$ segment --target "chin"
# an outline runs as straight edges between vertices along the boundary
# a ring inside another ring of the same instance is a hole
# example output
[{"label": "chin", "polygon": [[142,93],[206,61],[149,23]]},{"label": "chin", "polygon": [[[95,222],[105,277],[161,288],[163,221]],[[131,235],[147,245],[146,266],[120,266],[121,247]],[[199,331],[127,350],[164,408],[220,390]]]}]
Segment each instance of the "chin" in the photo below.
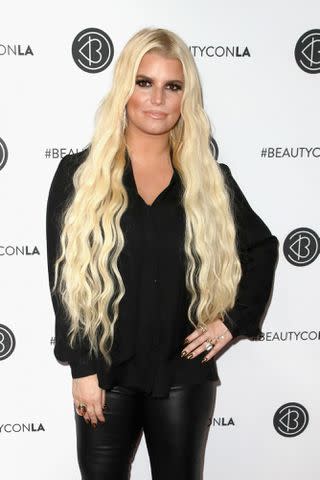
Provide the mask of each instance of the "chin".
[{"label": "chin", "polygon": [[167,133],[174,128],[175,124],[171,124],[171,122],[168,126],[168,123],[164,124],[161,125],[160,122],[157,124],[154,123],[152,124],[148,123],[140,124],[139,128],[146,133],[152,134],[156,134],[158,135]]},{"label": "chin", "polygon": [[159,129],[143,129],[144,133],[146,133],[152,135],[162,135],[170,132],[171,128],[161,129],[157,128]]}]

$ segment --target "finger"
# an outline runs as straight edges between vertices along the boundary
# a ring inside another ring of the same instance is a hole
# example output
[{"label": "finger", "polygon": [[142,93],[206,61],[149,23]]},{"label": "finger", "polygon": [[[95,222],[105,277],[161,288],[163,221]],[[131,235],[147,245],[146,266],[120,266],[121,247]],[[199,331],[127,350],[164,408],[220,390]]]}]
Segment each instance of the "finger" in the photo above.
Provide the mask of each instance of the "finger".
[{"label": "finger", "polygon": [[85,412],[85,410],[81,409],[80,406],[81,402],[79,400],[75,400],[74,402],[74,406],[76,413],[80,416],[84,416]]},{"label": "finger", "polygon": [[202,361],[208,361],[215,356],[218,352],[224,348],[224,346],[230,341],[217,341],[214,345],[212,349],[208,352],[206,354],[203,358]]},{"label": "finger", "polygon": [[87,422],[85,423],[90,423],[90,420],[89,416],[86,411],[82,409],[80,410],[78,406],[81,402],[80,401],[76,401],[74,404],[75,411],[79,417],[80,416],[84,418],[83,419]]},{"label": "finger", "polygon": [[106,391],[107,390],[103,389],[101,391],[101,406],[103,410],[106,404]]},{"label": "finger", "polygon": [[[194,340],[189,342],[185,347],[184,345],[182,352],[181,351],[181,356],[186,356],[193,352],[195,348],[204,343],[208,337],[208,332],[204,332],[197,335]],[[185,354],[182,353],[185,352]]]},{"label": "finger", "polygon": [[215,346],[217,344],[212,342],[214,341],[210,341],[210,339],[208,339],[204,341],[200,345],[191,352],[192,353],[192,357],[190,358],[194,358],[200,354],[201,354],[204,352],[210,353],[206,349],[208,340],[213,346],[210,351],[211,352]]},{"label": "finger", "polygon": [[184,341],[184,345],[189,345],[191,342],[204,334],[205,334],[200,327],[196,329],[191,333],[191,334],[186,337]]},{"label": "finger", "polygon": [[103,408],[100,401],[95,406],[95,414],[98,420],[103,423],[105,422],[105,417],[103,413]]},{"label": "finger", "polygon": [[82,416],[83,418],[84,414],[83,410],[78,409],[80,408],[75,407],[76,413],[79,415],[77,416]]},{"label": "finger", "polygon": [[83,413],[83,417],[87,424],[89,424],[91,421],[89,416],[87,412],[84,414]]},{"label": "finger", "polygon": [[98,422],[94,406],[93,405],[89,405],[88,407],[87,405],[87,414],[92,426],[95,427],[96,427]]},{"label": "finger", "polygon": [[205,354],[202,359],[201,362],[204,363],[208,362],[210,360],[216,355],[219,350],[219,346],[218,344],[214,344],[212,349],[210,351],[206,351],[205,349]]}]

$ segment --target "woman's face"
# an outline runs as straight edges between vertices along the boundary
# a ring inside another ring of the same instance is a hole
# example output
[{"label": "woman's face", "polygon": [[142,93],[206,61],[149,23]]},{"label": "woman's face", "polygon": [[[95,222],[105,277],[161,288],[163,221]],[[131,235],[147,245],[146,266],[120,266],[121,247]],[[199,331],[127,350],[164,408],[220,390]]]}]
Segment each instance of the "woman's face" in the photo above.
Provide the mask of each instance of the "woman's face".
[{"label": "woman's face", "polygon": [[159,54],[150,52],[145,54],[141,61],[137,72],[135,88],[126,106],[128,131],[132,133],[139,131],[148,134],[158,135],[168,133],[174,126],[180,117],[181,109],[181,103],[183,91],[183,71],[181,62],[177,59],[167,58]]}]

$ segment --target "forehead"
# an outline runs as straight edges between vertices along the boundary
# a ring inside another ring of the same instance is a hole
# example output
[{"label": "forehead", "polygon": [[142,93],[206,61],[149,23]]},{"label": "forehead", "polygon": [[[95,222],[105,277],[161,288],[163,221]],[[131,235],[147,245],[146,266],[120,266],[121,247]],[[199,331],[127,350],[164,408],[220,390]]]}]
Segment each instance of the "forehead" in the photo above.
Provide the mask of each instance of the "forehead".
[{"label": "forehead", "polygon": [[147,52],[142,58],[140,63],[138,69],[137,73],[142,74],[149,74],[153,73],[162,76],[175,74],[177,76],[174,78],[179,78],[183,79],[183,69],[182,64],[180,60],[176,58],[171,58],[161,54],[154,52]]}]

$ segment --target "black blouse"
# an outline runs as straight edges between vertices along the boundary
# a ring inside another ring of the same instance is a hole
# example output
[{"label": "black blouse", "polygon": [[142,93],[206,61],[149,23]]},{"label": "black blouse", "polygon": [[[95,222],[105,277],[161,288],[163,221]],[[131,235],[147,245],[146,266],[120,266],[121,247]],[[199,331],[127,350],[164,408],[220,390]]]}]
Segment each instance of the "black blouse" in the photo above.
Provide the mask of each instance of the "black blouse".
[{"label": "black blouse", "polygon": [[[178,172],[175,168],[170,183],[157,197],[151,205],[147,205],[137,191],[130,158],[127,153],[123,180],[129,199],[129,205],[121,220],[121,227],[124,234],[125,244],[118,261],[118,267],[123,280],[126,292],[119,305],[119,317],[115,325],[115,335],[111,353],[112,365],[108,369],[101,353],[97,358],[89,359],[87,343],[73,351],[67,344],[67,316],[57,294],[51,294],[55,315],[55,357],[60,361],[69,363],[73,379],[96,373],[100,387],[107,390],[116,384],[135,387],[156,397],[167,397],[170,385],[200,383],[208,379],[219,380],[215,358],[201,364],[204,353],[191,359],[180,358],[184,338],[194,330],[187,317],[187,310],[190,298],[185,286],[184,235],[184,211],[181,203],[182,185]],[[236,304],[225,321],[234,338],[242,335],[249,337],[261,334],[259,322],[270,296],[278,252],[278,241],[258,215],[252,210],[226,164],[218,164],[225,176],[233,201],[243,272]],[[86,157],[86,150],[79,153],[65,156],[60,162],[50,188],[47,206],[47,250],[49,283],[52,288],[54,277],[54,260],[58,252],[59,235],[58,230],[62,208],[73,191],[72,177],[77,168]]]}]

